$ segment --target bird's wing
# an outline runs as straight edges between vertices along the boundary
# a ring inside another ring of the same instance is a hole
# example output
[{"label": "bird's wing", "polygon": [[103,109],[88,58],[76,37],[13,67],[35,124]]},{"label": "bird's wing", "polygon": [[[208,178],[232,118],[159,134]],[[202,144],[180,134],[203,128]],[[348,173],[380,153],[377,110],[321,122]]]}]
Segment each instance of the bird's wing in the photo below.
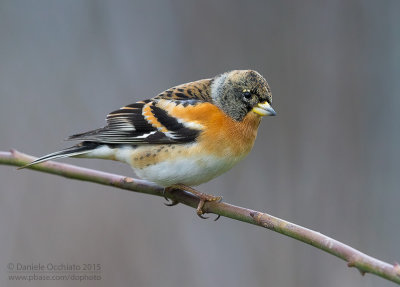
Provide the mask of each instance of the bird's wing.
[{"label": "bird's wing", "polygon": [[95,130],[70,136],[67,140],[76,140],[91,141],[112,144],[132,144],[136,145],[145,144],[155,144],[184,143],[193,142],[198,136],[202,130],[202,126],[187,120],[184,120],[174,115],[174,109],[179,109],[207,104],[211,101],[209,93],[209,80],[203,80],[182,85],[169,89],[150,100],[141,101],[130,105],[125,106],[118,110],[112,112],[106,117],[107,124],[105,127]]}]

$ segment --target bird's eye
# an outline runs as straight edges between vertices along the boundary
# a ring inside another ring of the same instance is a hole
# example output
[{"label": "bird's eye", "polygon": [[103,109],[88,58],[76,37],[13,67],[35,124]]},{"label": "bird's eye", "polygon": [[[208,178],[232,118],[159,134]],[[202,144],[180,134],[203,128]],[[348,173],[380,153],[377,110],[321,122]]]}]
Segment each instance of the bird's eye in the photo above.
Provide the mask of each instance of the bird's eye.
[{"label": "bird's eye", "polygon": [[251,97],[251,93],[248,91],[244,92],[243,93],[243,97],[247,100],[249,100]]}]

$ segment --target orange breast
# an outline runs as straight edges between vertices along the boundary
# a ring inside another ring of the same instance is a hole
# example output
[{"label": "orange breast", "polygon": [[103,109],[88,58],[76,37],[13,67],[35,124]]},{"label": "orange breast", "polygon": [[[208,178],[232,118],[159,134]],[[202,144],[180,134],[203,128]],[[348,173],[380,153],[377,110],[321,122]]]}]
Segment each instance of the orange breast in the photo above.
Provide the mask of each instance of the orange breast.
[{"label": "orange breast", "polygon": [[251,112],[240,122],[235,121],[228,116],[217,107],[210,103],[204,103],[194,106],[172,106],[166,108],[170,114],[186,122],[193,122],[204,127],[199,139],[201,149],[205,150],[217,156],[229,156],[240,157],[246,155],[251,149],[254,143],[261,117],[255,113]]}]

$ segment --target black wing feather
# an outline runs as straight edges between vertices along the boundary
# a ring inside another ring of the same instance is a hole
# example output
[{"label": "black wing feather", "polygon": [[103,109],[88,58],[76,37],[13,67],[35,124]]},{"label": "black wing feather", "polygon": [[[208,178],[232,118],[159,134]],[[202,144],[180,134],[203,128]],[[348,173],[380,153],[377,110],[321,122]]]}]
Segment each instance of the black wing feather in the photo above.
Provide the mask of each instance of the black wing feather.
[{"label": "black wing feather", "polygon": [[[159,144],[182,143],[192,142],[198,137],[200,130],[188,128],[163,109],[156,106],[157,101],[152,102],[150,107],[154,116],[169,132],[161,132],[148,121],[143,115],[143,107],[151,101],[143,101],[126,106],[118,110],[111,112],[107,117],[107,126],[99,129],[70,136],[67,140],[77,140],[92,141],[110,144]],[[187,100],[189,104],[194,104],[199,101],[193,100]],[[173,103],[184,104],[185,100],[180,100]]]}]

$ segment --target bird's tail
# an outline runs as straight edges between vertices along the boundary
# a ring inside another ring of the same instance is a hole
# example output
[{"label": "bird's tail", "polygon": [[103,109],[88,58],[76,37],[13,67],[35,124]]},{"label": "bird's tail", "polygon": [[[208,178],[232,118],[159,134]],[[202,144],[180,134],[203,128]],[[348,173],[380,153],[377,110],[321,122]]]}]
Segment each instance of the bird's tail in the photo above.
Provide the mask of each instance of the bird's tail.
[{"label": "bird's tail", "polygon": [[63,150],[59,151],[40,157],[26,165],[20,167],[17,169],[22,169],[30,166],[44,162],[49,160],[61,158],[70,157],[86,154],[95,149],[99,146],[99,143],[91,142],[81,142],[79,144]]}]

